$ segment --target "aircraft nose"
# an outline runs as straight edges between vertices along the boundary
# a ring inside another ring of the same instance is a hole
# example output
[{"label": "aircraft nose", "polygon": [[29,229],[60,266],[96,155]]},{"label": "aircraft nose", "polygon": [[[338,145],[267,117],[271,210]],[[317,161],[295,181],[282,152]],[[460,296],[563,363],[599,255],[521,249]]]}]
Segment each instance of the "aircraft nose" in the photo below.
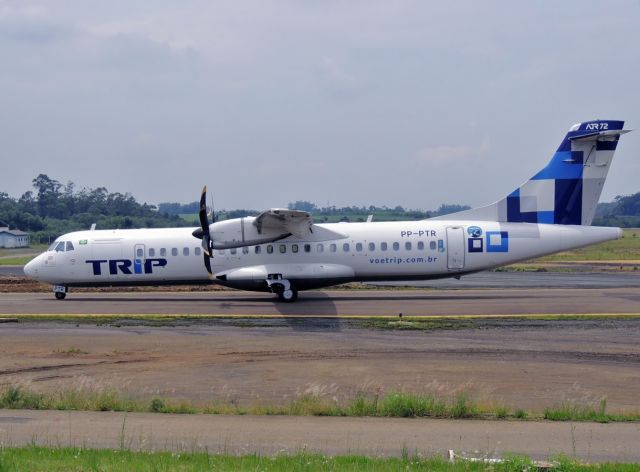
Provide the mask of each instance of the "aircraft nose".
[{"label": "aircraft nose", "polygon": [[26,276],[32,278],[36,278],[38,273],[37,266],[37,258],[36,258],[27,263],[24,267],[23,270]]}]

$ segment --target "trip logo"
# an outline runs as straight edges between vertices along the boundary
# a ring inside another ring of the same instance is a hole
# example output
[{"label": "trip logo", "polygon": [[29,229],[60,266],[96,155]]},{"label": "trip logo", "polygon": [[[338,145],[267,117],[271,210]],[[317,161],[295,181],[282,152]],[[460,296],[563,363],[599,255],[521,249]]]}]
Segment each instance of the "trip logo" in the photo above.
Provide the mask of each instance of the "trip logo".
[{"label": "trip logo", "polygon": [[163,258],[147,258],[143,263],[139,260],[134,261],[127,259],[99,260],[86,260],[86,264],[92,264],[93,275],[102,275],[104,267],[108,268],[109,275],[118,275],[118,273],[126,275],[137,274],[153,274],[154,267],[159,268],[165,267],[167,264],[167,260]]}]

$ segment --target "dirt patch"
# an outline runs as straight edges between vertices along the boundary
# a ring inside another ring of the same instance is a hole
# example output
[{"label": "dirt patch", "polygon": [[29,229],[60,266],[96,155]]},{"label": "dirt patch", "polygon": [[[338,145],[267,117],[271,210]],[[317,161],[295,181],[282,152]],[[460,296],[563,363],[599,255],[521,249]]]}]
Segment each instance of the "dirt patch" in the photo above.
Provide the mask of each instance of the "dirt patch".
[{"label": "dirt patch", "polygon": [[[171,327],[73,325],[61,323],[11,323],[0,325],[0,386],[23,385],[41,391],[84,389],[116,389],[134,398],[145,399],[157,396],[173,399],[186,399],[194,403],[229,402],[235,404],[282,404],[299,395],[310,394],[337,401],[349,401],[359,392],[372,395],[394,391],[438,394],[446,397],[465,392],[479,403],[540,411],[564,401],[596,406],[606,397],[609,410],[634,411],[640,410],[640,347],[637,343],[640,327],[635,320],[578,321],[568,322],[505,323],[495,320],[470,328],[430,331],[388,331],[358,328],[348,324],[324,329],[320,326],[303,327],[251,325],[235,326],[212,320],[195,322],[184,321]],[[66,352],[81,353],[69,357]]]}]

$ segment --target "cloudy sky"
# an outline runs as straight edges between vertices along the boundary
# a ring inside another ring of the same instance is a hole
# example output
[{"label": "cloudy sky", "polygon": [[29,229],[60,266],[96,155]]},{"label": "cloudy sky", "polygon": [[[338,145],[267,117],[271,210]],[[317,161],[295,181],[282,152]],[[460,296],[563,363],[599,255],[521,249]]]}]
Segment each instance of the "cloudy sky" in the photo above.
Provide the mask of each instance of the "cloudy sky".
[{"label": "cloudy sky", "polygon": [[[640,1],[441,2],[372,0],[260,1],[67,0],[43,2],[0,1],[0,190],[18,197],[39,173],[80,186],[105,186],[111,191],[129,192],[149,203],[196,200],[204,183],[210,186],[218,208],[268,208],[301,199],[324,205],[385,205],[429,209],[443,202],[478,205],[499,199],[543,166],[573,122],[597,118],[624,119],[630,128],[640,128]],[[623,136],[601,200],[640,191],[640,133]]]}]

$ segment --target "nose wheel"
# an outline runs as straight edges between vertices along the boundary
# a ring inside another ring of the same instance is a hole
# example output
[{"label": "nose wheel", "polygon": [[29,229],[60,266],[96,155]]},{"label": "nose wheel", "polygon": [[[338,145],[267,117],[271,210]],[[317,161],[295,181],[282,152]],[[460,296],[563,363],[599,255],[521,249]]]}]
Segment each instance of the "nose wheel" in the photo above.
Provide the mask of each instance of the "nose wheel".
[{"label": "nose wheel", "polygon": [[66,297],[67,292],[67,288],[66,286],[54,285],[53,289],[55,297],[58,300],[64,300]]}]

